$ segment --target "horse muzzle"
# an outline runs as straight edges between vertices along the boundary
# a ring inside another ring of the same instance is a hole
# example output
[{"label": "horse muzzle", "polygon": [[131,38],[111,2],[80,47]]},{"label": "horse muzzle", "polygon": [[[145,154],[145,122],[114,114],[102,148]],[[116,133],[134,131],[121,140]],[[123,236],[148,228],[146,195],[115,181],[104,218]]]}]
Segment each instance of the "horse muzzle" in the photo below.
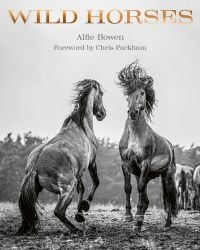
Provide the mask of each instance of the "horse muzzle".
[{"label": "horse muzzle", "polygon": [[138,118],[139,114],[139,110],[136,110],[132,111],[128,111],[129,118],[133,120],[136,120]]},{"label": "horse muzzle", "polygon": [[104,108],[101,110],[97,111],[97,113],[95,115],[98,121],[102,121],[105,117],[106,116],[106,112]]}]

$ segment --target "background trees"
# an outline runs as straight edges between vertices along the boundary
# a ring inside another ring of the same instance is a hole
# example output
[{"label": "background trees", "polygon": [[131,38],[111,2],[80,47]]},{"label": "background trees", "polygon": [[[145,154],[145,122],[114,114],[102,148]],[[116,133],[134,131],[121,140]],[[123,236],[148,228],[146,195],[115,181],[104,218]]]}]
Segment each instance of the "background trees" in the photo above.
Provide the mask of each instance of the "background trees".
[{"label": "background trees", "polygon": [[[21,181],[24,175],[27,158],[31,151],[37,146],[46,140],[46,138],[41,138],[37,136],[33,136],[31,132],[27,132],[23,136],[19,135],[14,140],[10,132],[0,143],[0,201],[10,201],[17,202]],[[103,203],[124,204],[125,197],[124,192],[123,176],[120,164],[120,157],[118,151],[118,145],[109,141],[111,140],[107,139],[103,138],[98,140],[99,147],[97,156],[98,172],[100,180],[100,185],[96,193],[94,202],[99,203]],[[194,167],[200,164],[200,147],[194,147],[193,145],[187,150],[177,145],[174,146],[177,163],[184,164]],[[162,192],[160,182],[160,177],[151,181],[148,187],[148,191],[150,200],[150,205],[162,206]],[[56,200],[58,196],[48,193],[50,192],[42,192],[40,199],[46,202],[52,202]],[[88,171],[83,180],[85,186],[86,194],[89,192],[92,183]],[[137,198],[136,185],[134,176],[132,176],[133,189],[132,194],[132,202],[136,205]]]}]

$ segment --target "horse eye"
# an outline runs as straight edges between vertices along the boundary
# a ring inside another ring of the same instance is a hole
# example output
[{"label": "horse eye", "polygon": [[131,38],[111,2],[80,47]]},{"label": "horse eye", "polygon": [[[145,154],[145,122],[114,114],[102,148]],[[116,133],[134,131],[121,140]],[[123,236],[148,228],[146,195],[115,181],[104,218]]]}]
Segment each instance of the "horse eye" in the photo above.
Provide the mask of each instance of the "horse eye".
[{"label": "horse eye", "polygon": [[145,92],[143,91],[141,91],[141,95],[143,96]]}]

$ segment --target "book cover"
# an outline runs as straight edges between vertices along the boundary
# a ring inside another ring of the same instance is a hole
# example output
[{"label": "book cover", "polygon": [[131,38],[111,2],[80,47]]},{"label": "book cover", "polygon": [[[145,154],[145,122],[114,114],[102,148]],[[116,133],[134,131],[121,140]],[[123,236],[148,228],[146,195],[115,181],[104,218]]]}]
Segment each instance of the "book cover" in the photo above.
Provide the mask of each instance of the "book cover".
[{"label": "book cover", "polygon": [[[198,76],[200,35],[199,30],[200,10],[198,1],[145,0],[125,1],[85,1],[75,0],[23,1],[2,0],[0,4],[0,117],[0,226],[0,248],[5,249],[189,249],[199,249],[199,178],[198,167],[200,163],[199,110],[200,105]],[[40,190],[34,194],[33,189],[23,197],[26,183],[35,172],[33,187]],[[25,196],[36,202],[38,196],[40,205],[33,207],[22,205]],[[149,205],[146,200],[146,186],[148,186]],[[165,172],[171,176],[173,180],[164,178]],[[144,119],[134,125],[144,112]],[[171,224],[172,214],[172,226],[166,229],[164,224]],[[37,217],[42,221],[37,228]],[[178,213],[172,211],[176,204]],[[17,231],[25,234],[21,236],[17,235]],[[123,164],[127,164],[128,168],[123,168]]]}]

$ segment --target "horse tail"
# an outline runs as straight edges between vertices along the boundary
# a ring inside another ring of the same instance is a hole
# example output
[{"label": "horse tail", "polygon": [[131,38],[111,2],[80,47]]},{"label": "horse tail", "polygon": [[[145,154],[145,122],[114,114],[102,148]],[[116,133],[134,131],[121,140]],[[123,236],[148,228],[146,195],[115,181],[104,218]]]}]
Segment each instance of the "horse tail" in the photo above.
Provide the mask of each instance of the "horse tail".
[{"label": "horse tail", "polygon": [[37,175],[36,171],[33,171],[29,176],[29,174],[25,176],[22,185],[18,203],[19,204],[19,208],[22,216],[22,222],[21,226],[18,231],[18,234],[22,234],[27,232],[28,231],[34,231],[35,227],[39,225],[39,219],[37,214],[36,207],[35,207],[39,192],[38,191],[36,185],[36,181]]},{"label": "horse tail", "polygon": [[28,231],[35,231],[35,228],[40,224],[36,209],[36,204],[39,193],[42,189],[38,181],[37,170],[34,168],[36,168],[37,158],[38,160],[39,156],[37,153],[42,151],[41,149],[37,150],[37,149],[32,152],[32,153],[36,153],[30,156],[31,160],[28,165],[28,172],[24,178],[22,182],[20,194],[18,203],[19,207],[22,217],[22,223],[18,231],[19,236],[20,235],[25,233]]}]

